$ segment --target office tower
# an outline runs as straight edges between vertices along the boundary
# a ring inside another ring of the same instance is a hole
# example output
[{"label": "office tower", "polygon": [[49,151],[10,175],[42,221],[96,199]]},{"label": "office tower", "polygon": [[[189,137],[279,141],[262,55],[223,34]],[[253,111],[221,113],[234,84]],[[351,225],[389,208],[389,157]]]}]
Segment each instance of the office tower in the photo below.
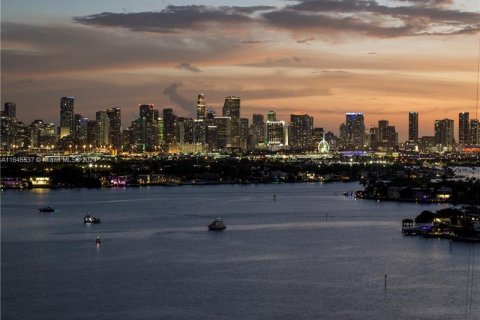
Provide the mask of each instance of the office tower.
[{"label": "office tower", "polygon": [[418,125],[418,112],[409,112],[409,123],[408,140],[413,141],[417,141],[418,139],[419,134]]},{"label": "office tower", "polygon": [[268,120],[267,119],[266,132],[266,141],[268,146],[281,146],[286,145],[285,123],[284,121]]},{"label": "office tower", "polygon": [[276,118],[276,112],[271,110],[271,112],[270,110],[267,114],[267,121],[274,121],[278,120]]},{"label": "office tower", "polygon": [[264,116],[260,114],[253,114],[253,117],[252,130],[256,140],[256,144],[265,142],[265,127]]},{"label": "office tower", "polygon": [[165,141],[164,140],[164,125],[163,118],[159,117],[158,117],[157,121],[158,131],[158,145],[161,146],[162,146]]},{"label": "office tower", "polygon": [[230,144],[236,148],[239,144],[239,138],[240,134],[239,130],[240,108],[240,97],[228,96],[225,100],[222,112],[222,117],[231,117],[230,132]]},{"label": "office tower", "polygon": [[202,145],[206,144],[206,137],[207,123],[206,125],[207,120],[205,119],[195,119],[193,122],[193,143],[198,144],[202,144]]},{"label": "office tower", "polygon": [[89,148],[88,151],[91,151],[91,148],[96,146],[96,144],[97,138],[96,140],[97,134],[97,121],[95,120],[87,120],[87,137],[86,144],[88,147]]},{"label": "office tower", "polygon": [[137,151],[148,151],[150,152],[159,150],[159,130],[158,125],[159,111],[151,104],[145,104],[139,106],[139,118],[135,125],[136,138],[137,142]]},{"label": "office tower", "polygon": [[458,142],[462,145],[466,145],[470,143],[470,130],[469,113],[467,112],[463,112],[459,113],[459,138]]},{"label": "office tower", "polygon": [[[77,130],[76,128],[76,136],[78,145],[83,146],[81,145],[85,145],[87,142],[88,128],[88,118],[84,117],[81,117],[78,121],[78,123],[76,119]],[[82,115],[77,115],[80,116]]]},{"label": "office tower", "polygon": [[291,116],[289,130],[289,145],[293,148],[299,150],[304,150],[309,149],[312,145],[313,118],[306,114],[292,114]]},{"label": "office tower", "polygon": [[218,149],[218,127],[214,125],[208,125],[206,131],[206,142],[208,146],[208,151],[210,152],[214,151]]},{"label": "office tower", "polygon": [[74,97],[61,97],[60,102],[60,138],[71,135],[74,135],[75,130],[74,107]]},{"label": "office tower", "polygon": [[107,109],[106,111],[110,122],[109,131],[109,140],[112,147],[113,148],[117,150],[120,150],[122,146],[122,140],[121,133],[122,135],[121,124],[121,109],[117,107],[112,107],[111,109]]},{"label": "office tower", "polygon": [[231,129],[232,119],[229,117],[215,117],[214,120],[214,124],[217,128],[217,148],[220,149],[224,148],[231,147],[231,136],[232,138]]},{"label": "office tower", "polygon": [[207,114],[206,113],[206,109],[205,98],[203,93],[202,93],[198,95],[197,104],[197,119],[205,119]]},{"label": "office tower", "polygon": [[102,147],[104,148],[109,146],[110,142],[109,138],[110,136],[110,122],[106,111],[97,111],[96,114],[96,146],[98,147]]},{"label": "office tower", "polygon": [[478,119],[472,119],[470,122],[470,143],[473,145],[479,145],[480,143],[480,131],[479,124],[480,124]]},{"label": "office tower", "polygon": [[171,144],[176,143],[176,117],[171,108],[165,108],[167,109],[163,109],[163,113],[164,135],[164,140],[166,144]]},{"label": "office tower", "polygon": [[5,102],[4,107],[4,111],[6,116],[12,118],[16,118],[16,103],[12,102]]},{"label": "office tower", "polygon": [[177,120],[177,125],[178,131],[177,136],[177,140],[181,145],[186,144],[193,144],[194,142],[194,124],[193,119],[184,117],[178,117]]},{"label": "office tower", "polygon": [[365,134],[365,130],[364,117],[363,113],[346,113],[346,121],[345,125],[341,130],[341,135],[343,131],[345,142],[344,148],[348,149],[357,150],[361,150],[364,148]]},{"label": "office tower", "polygon": [[435,145],[439,146],[443,150],[451,150],[455,143],[454,136],[454,121],[451,119],[445,119],[441,120],[435,120],[434,129],[434,141]]}]

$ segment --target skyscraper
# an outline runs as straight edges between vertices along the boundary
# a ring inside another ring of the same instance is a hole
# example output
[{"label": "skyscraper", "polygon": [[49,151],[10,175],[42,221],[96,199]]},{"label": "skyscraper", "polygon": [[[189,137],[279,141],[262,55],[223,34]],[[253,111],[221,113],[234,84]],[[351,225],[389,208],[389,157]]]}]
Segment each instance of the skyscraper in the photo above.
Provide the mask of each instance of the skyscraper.
[{"label": "skyscraper", "polygon": [[419,132],[418,127],[418,112],[409,112],[409,123],[408,140],[413,141],[417,141],[418,139]]},{"label": "skyscraper", "polygon": [[469,113],[467,112],[463,112],[459,113],[459,137],[458,141],[460,145],[465,145],[470,143],[470,130]]},{"label": "skyscraper", "polygon": [[450,119],[444,119],[440,120],[435,120],[434,135],[434,142],[436,146],[441,147],[442,151],[446,149],[449,150],[453,147],[455,143],[454,136],[454,120]]},{"label": "skyscraper", "polygon": [[96,143],[97,147],[105,147],[109,146],[110,142],[109,138],[110,128],[110,122],[106,111],[97,111],[96,114]]},{"label": "skyscraper", "polygon": [[205,98],[203,93],[202,93],[198,95],[197,106],[197,119],[205,119],[206,117],[206,109]]},{"label": "skyscraper", "polygon": [[472,145],[476,145],[480,144],[480,124],[478,119],[472,119],[470,122],[470,142]]},{"label": "skyscraper", "polygon": [[345,138],[345,148],[350,149],[356,150],[360,150],[364,148],[365,134],[365,130],[364,117],[363,113],[346,113],[346,120],[345,127],[340,131],[344,130]]},{"label": "skyscraper", "polygon": [[230,132],[230,139],[232,146],[237,147],[239,146],[239,139],[240,134],[239,130],[240,108],[240,97],[228,96],[225,100],[222,112],[222,117],[231,117]]},{"label": "skyscraper", "polygon": [[159,111],[151,104],[145,104],[139,106],[139,118],[136,124],[136,137],[137,150],[142,149],[142,147],[144,151],[154,151],[158,150],[160,138],[159,130],[158,125]]},{"label": "skyscraper", "polygon": [[312,145],[313,118],[306,114],[292,114],[291,117],[289,129],[289,144],[292,148],[296,149],[305,150],[311,147]]},{"label": "skyscraper", "polygon": [[60,102],[60,138],[74,134],[75,130],[74,105],[74,97],[61,97]]},{"label": "skyscraper", "polygon": [[216,147],[219,149],[229,147],[231,147],[231,136],[232,138],[231,129],[232,119],[229,117],[215,117],[214,120],[214,124],[216,127]]},{"label": "skyscraper", "polygon": [[256,138],[256,142],[259,143],[264,143],[265,141],[265,127],[264,116],[260,114],[253,114],[253,122],[252,126],[253,132]]},{"label": "skyscraper", "polygon": [[175,123],[176,121],[176,117],[171,108],[165,108],[167,109],[163,109],[163,118],[164,140],[166,144],[171,144],[176,142],[176,127]]},{"label": "skyscraper", "polygon": [[267,121],[267,127],[266,131],[267,131],[266,135],[267,145],[272,146],[283,146],[285,143],[285,122],[283,121]]},{"label": "skyscraper", "polygon": [[107,115],[109,119],[110,123],[109,130],[109,137],[110,143],[114,149],[119,150],[120,150],[122,145],[121,128],[121,109],[117,107],[113,107],[112,109],[107,109]]}]

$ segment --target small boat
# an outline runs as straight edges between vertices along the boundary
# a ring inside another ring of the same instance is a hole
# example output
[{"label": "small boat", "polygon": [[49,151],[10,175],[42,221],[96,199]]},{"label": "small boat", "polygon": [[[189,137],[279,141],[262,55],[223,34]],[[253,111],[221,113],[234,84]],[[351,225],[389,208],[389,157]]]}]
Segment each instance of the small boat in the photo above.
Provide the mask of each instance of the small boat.
[{"label": "small boat", "polygon": [[226,229],[226,227],[222,219],[220,218],[216,218],[213,222],[208,225],[209,230],[214,231],[218,231]]},{"label": "small boat", "polygon": [[92,216],[89,214],[87,214],[84,218],[84,223],[99,223],[101,222],[100,218],[95,218],[97,217]]},{"label": "small boat", "polygon": [[51,206],[46,206],[48,207],[44,207],[37,209],[41,212],[53,212],[56,210]]}]

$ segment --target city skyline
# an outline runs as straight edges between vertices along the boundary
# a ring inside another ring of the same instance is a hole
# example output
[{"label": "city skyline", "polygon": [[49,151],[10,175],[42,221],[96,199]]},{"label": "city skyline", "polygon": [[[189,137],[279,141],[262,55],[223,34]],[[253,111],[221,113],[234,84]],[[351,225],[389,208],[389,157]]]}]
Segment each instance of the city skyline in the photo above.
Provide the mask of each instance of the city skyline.
[{"label": "city skyline", "polygon": [[471,120],[475,118],[478,41],[480,3],[473,0],[445,1],[368,1],[350,0],[334,1],[262,1],[261,5],[252,1],[177,1],[174,6],[152,1],[105,1],[100,4],[89,0],[71,7],[67,2],[45,1],[41,5],[34,1],[6,1],[2,2],[2,104],[12,100],[18,107],[18,118],[28,123],[38,118],[58,124],[58,98],[62,96],[76,96],[75,109],[83,115],[93,119],[96,111],[118,107],[122,109],[123,127],[136,118],[138,105],[152,103],[161,108],[172,108],[177,115],[195,118],[198,94],[204,92],[207,109],[221,110],[225,96],[234,95],[242,98],[242,117],[252,118],[252,114],[265,114],[274,109],[280,119],[287,120],[292,113],[307,113],[315,119],[315,125],[337,133],[346,112],[363,112],[366,116],[365,127],[375,126],[379,120],[387,119],[397,128],[401,142],[408,138],[408,111],[419,112],[419,135],[433,135],[434,121],[440,118],[454,119],[456,132],[459,112],[469,112]]}]

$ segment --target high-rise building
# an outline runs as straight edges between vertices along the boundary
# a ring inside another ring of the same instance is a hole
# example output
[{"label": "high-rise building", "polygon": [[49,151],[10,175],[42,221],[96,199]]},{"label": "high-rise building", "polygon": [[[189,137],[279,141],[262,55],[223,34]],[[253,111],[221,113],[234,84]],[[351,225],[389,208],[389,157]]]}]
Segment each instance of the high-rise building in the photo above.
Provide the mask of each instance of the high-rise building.
[{"label": "high-rise building", "polygon": [[1,131],[0,139],[1,143],[1,147],[4,149],[15,149],[18,144],[16,140],[17,134],[16,130],[17,126],[16,113],[16,104],[12,102],[6,102],[4,105],[4,109],[1,113],[1,121],[0,125]]},{"label": "high-rise building", "polygon": [[205,119],[206,117],[206,109],[205,98],[203,93],[202,93],[198,95],[197,106],[197,119]]},{"label": "high-rise building", "polygon": [[210,152],[214,151],[218,149],[218,127],[214,125],[209,125],[207,126],[206,135],[206,142],[208,146],[208,149]]},{"label": "high-rise building", "polygon": [[265,127],[264,116],[260,114],[253,114],[253,121],[252,125],[253,133],[255,137],[257,145],[259,143],[264,143],[265,141]]},{"label": "high-rise building", "polygon": [[171,108],[165,108],[167,109],[163,109],[163,113],[164,135],[164,140],[166,144],[171,144],[176,143],[176,117]]},{"label": "high-rise building", "polygon": [[439,147],[442,151],[447,150],[451,150],[455,144],[454,135],[454,120],[450,119],[443,119],[441,120],[435,120],[434,133],[434,141],[435,145]]},{"label": "high-rise building", "polygon": [[391,150],[395,148],[398,144],[398,134],[396,130],[395,126],[390,126],[388,120],[378,120],[378,129],[374,128],[371,128],[370,133],[370,140],[371,138],[370,144],[373,150],[379,148],[385,150]]},{"label": "high-rise building", "polygon": [[87,137],[86,144],[88,147],[88,151],[91,151],[91,148],[96,146],[97,140],[97,121],[95,120],[87,120]]},{"label": "high-rise building", "polygon": [[289,144],[292,148],[300,150],[305,150],[311,148],[312,145],[313,117],[306,114],[292,114],[291,116],[289,130]]},{"label": "high-rise building", "polygon": [[194,142],[194,122],[192,118],[179,117],[178,120],[178,141],[181,145],[188,144],[193,144]]},{"label": "high-rise building", "polygon": [[109,136],[110,138],[110,122],[106,111],[97,111],[96,114],[96,146],[99,147],[108,147],[110,143]]},{"label": "high-rise building", "polygon": [[77,126],[76,133],[76,139],[77,143],[81,146],[86,144],[87,143],[88,125],[88,118],[84,117],[80,115],[75,115],[77,119],[77,116],[81,116],[79,117],[78,121],[76,118],[76,126]]},{"label": "high-rise building", "polygon": [[419,136],[419,132],[418,117],[418,112],[409,112],[409,123],[408,140],[413,141],[417,141]]},{"label": "high-rise building", "polygon": [[16,103],[12,102],[5,102],[4,107],[4,111],[6,116],[12,118],[16,118]]},{"label": "high-rise building", "polygon": [[152,104],[144,104],[139,106],[139,117],[138,121],[134,125],[135,128],[136,146],[137,151],[155,151],[159,150],[159,145],[160,137],[158,124],[159,112]]},{"label": "high-rise building", "polygon": [[109,140],[112,147],[117,150],[120,150],[122,146],[122,140],[121,133],[122,135],[121,122],[121,109],[117,107],[112,107],[112,109],[107,109],[106,111],[110,122],[109,131]]},{"label": "high-rise building", "polygon": [[470,143],[470,130],[469,113],[467,112],[462,112],[460,113],[459,114],[459,129],[458,134],[459,132],[459,136],[458,143],[462,145],[466,145]]},{"label": "high-rise building", "polygon": [[60,138],[71,135],[74,135],[76,124],[75,126],[74,109],[74,97],[61,97],[60,102]]},{"label": "high-rise building", "polygon": [[225,100],[222,112],[222,117],[231,117],[230,132],[230,144],[235,147],[239,147],[240,133],[240,125],[239,121],[240,117],[240,97],[228,96]]},{"label": "high-rise building", "polygon": [[206,144],[206,136],[207,124],[206,126],[207,120],[205,119],[195,119],[193,122],[193,143],[198,144],[202,144],[202,145]]},{"label": "high-rise building", "polygon": [[361,150],[364,148],[365,134],[365,130],[364,117],[363,113],[346,113],[346,123],[342,126],[340,131],[343,136],[344,142],[344,149]]},{"label": "high-rise building", "polygon": [[266,141],[268,146],[273,147],[278,147],[286,145],[285,122],[283,121],[273,121],[267,120],[266,131]]},{"label": "high-rise building", "polygon": [[470,143],[473,145],[479,145],[480,143],[480,123],[478,119],[472,119],[470,122]]},{"label": "high-rise building", "polygon": [[214,124],[217,128],[216,133],[216,137],[217,149],[221,149],[224,148],[231,147],[231,136],[232,138],[231,129],[232,119],[229,117],[215,117],[214,120]]}]

